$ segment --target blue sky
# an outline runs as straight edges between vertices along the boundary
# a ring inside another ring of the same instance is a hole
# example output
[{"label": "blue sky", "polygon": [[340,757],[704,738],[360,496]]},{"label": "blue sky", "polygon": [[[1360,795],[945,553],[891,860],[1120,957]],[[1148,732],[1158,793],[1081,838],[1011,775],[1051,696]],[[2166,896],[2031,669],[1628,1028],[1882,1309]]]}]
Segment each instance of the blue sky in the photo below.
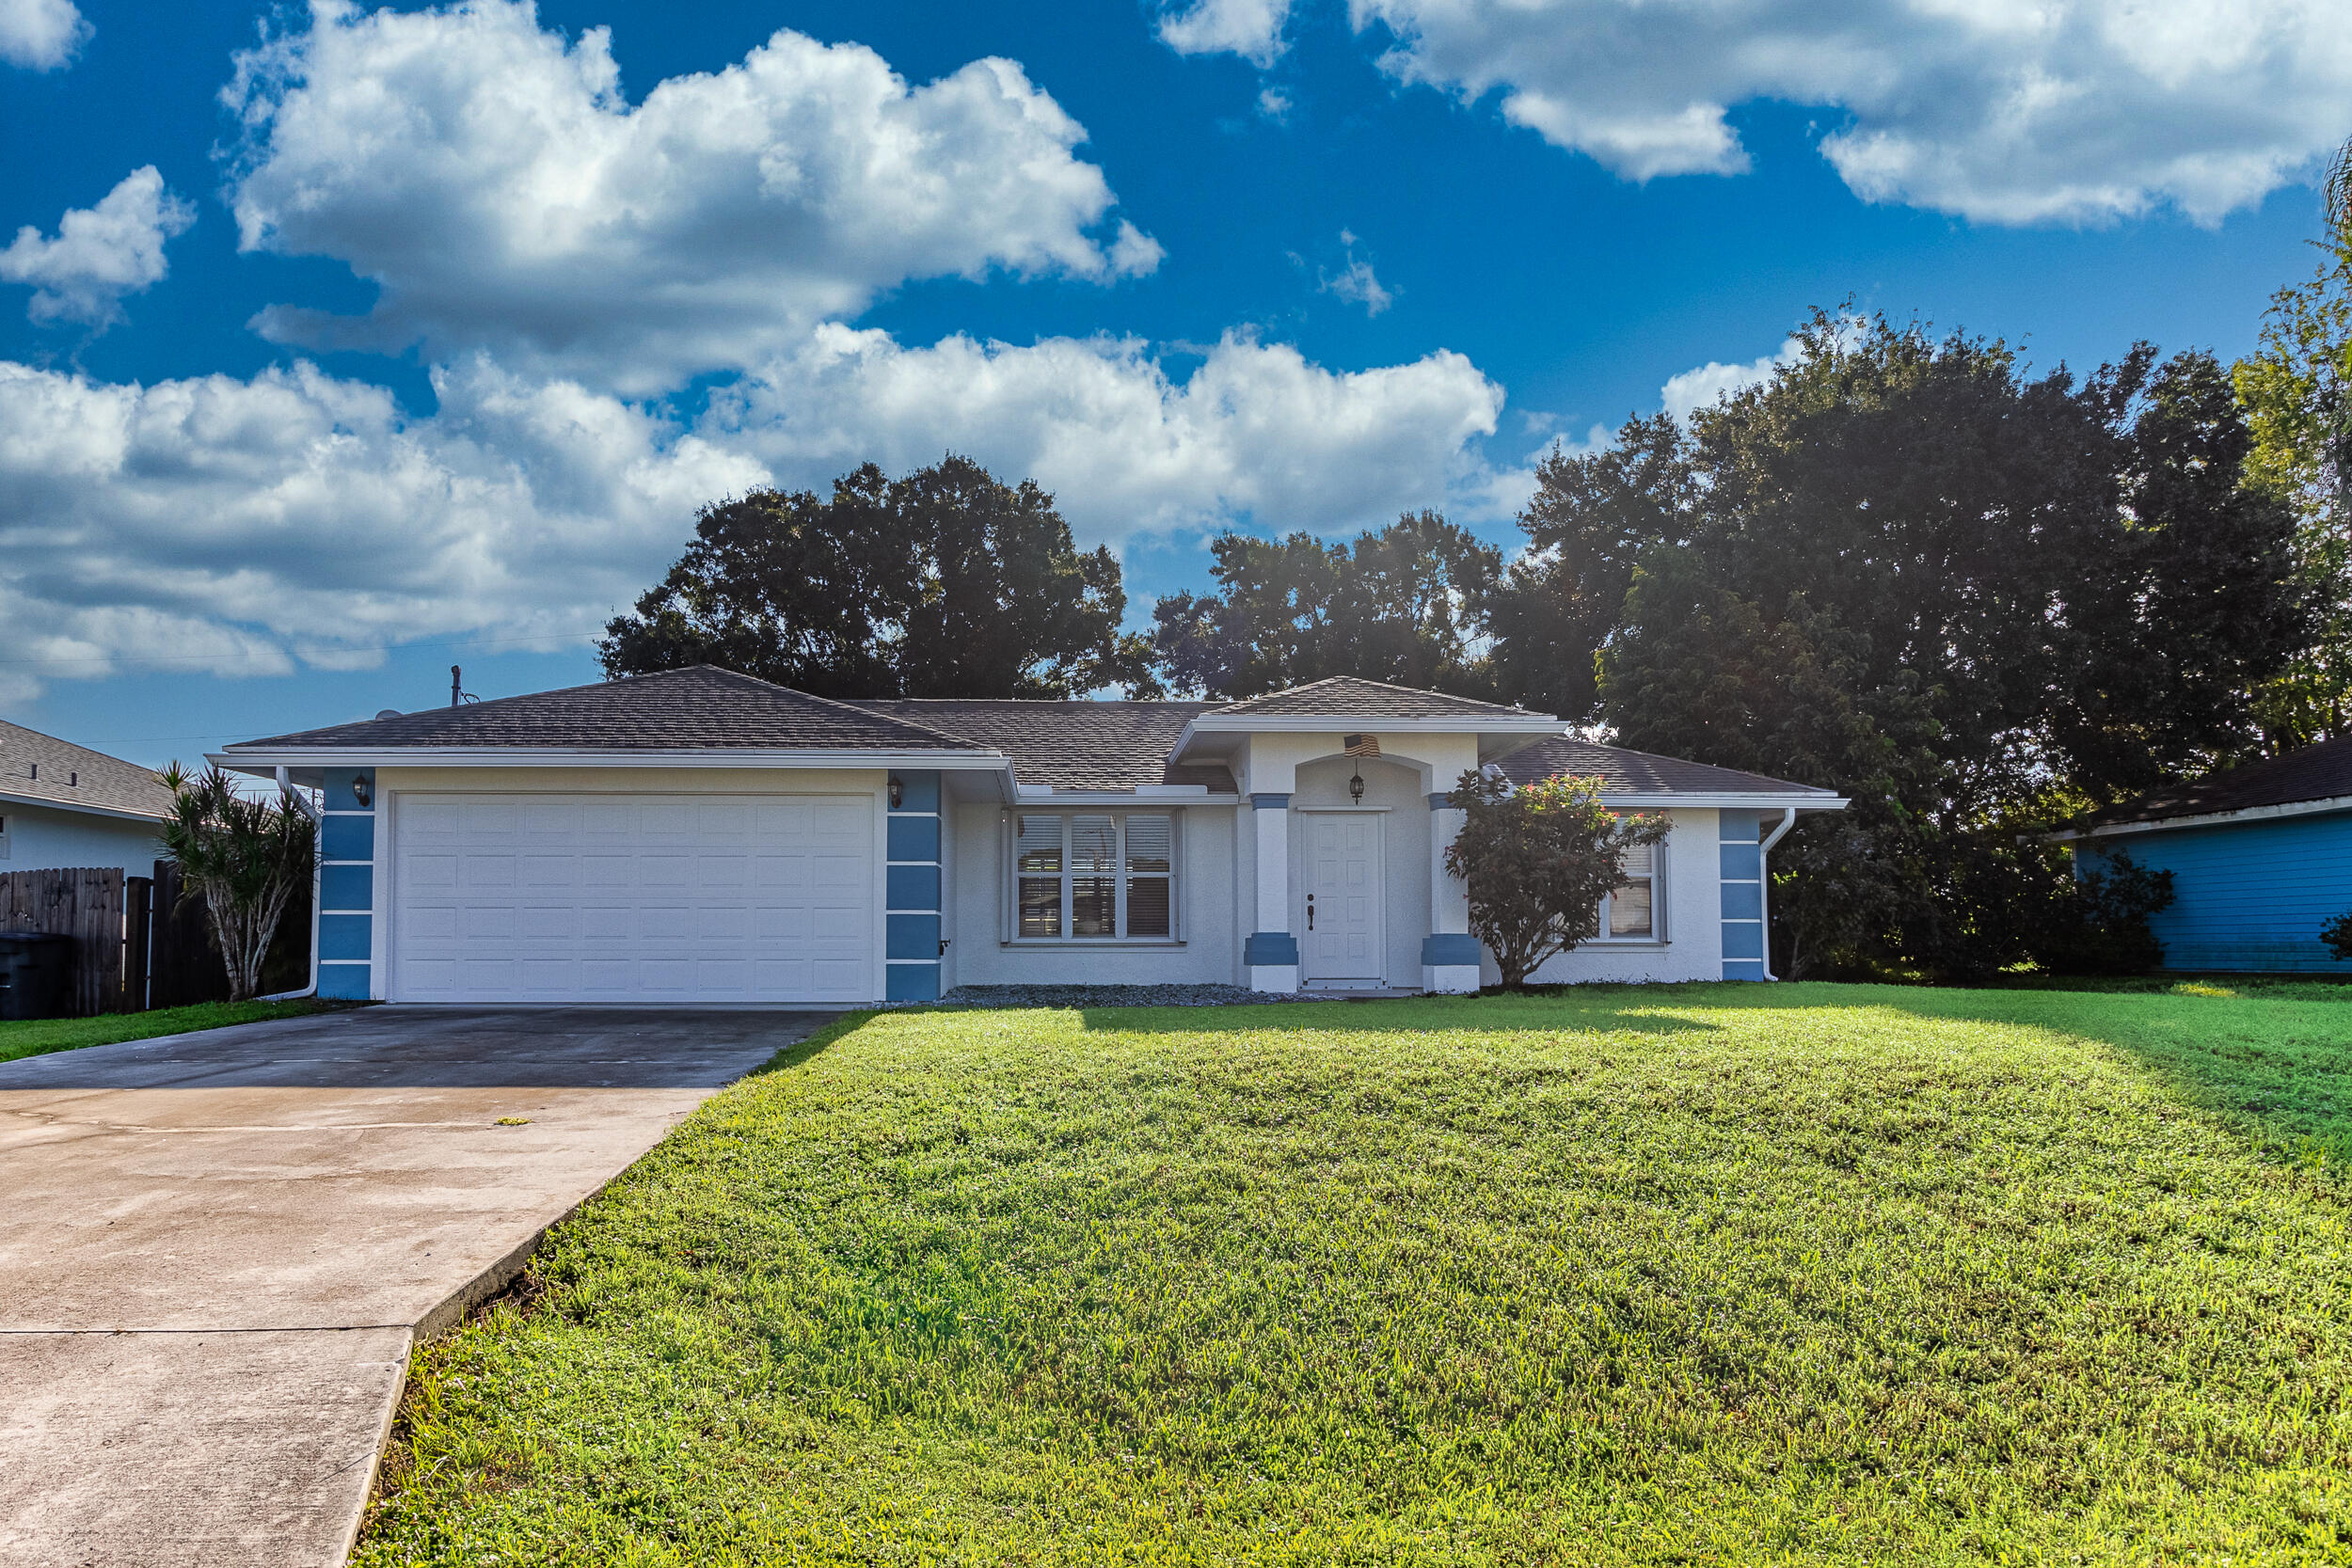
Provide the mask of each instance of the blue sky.
[{"label": "blue sky", "polygon": [[902,468],[956,448],[1053,488],[1083,538],[1121,551],[1133,602],[1202,583],[1216,528],[1341,532],[1431,504],[1502,541],[1540,449],[1756,372],[1809,307],[1855,306],[2006,338],[2042,365],[2109,359],[2136,339],[2244,353],[2270,292],[2311,270],[2316,157],[2352,131],[2352,44],[2297,0],[2147,12],[2115,0],[2042,7],[1500,0],[1208,0],[1203,7],[863,4],[660,7],[593,0],[421,11],[0,0],[1,221],[0,275],[0,714],[151,763],[246,736],[445,700],[450,662],[485,697],[595,677],[585,637],[676,554],[698,500],[759,483],[816,485],[866,455]]}]

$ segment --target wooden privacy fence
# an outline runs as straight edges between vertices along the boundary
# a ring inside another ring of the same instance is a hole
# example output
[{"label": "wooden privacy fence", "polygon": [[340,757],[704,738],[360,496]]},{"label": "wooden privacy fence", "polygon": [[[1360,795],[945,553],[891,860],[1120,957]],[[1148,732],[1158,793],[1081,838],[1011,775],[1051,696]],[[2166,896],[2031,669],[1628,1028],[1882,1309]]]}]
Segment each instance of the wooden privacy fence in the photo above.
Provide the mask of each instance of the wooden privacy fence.
[{"label": "wooden privacy fence", "polygon": [[[72,937],[74,942],[73,1013],[76,1017],[228,999],[230,991],[225,966],[213,942],[201,897],[182,898],[183,885],[177,862],[158,861],[152,878],[127,876],[119,868],[50,869],[0,874],[0,931],[34,931]],[[262,971],[263,992],[298,990],[310,974],[310,893],[304,885],[291,900]]]},{"label": "wooden privacy fence", "polygon": [[74,973],[72,1006],[75,1016],[139,1010],[146,1006],[152,879],[127,876],[119,868],[72,868],[0,873],[0,931],[35,931],[72,937],[74,947]]}]

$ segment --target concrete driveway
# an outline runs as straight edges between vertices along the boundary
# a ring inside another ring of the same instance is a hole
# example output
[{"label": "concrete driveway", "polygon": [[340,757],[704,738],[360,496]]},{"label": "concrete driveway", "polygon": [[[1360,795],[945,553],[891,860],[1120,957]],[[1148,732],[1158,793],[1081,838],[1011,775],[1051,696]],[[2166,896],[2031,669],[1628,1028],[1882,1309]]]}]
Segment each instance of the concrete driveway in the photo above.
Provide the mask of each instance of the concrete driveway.
[{"label": "concrete driveway", "polygon": [[826,1022],[826,1015],[779,1012],[408,1008],[385,1006],[76,1051],[0,1065],[0,1560],[12,1567],[340,1563],[358,1522],[414,1338],[439,1332],[509,1280],[543,1231],[642,1154],[695,1104]]}]

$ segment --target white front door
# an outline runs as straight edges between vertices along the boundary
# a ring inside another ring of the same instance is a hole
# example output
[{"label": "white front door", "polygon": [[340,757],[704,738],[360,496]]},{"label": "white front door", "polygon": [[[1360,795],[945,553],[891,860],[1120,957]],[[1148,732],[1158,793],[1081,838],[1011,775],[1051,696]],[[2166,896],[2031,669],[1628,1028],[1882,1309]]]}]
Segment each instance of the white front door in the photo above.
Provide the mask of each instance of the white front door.
[{"label": "white front door", "polygon": [[1384,932],[1382,920],[1385,886],[1379,813],[1306,813],[1308,849],[1306,860],[1307,902],[1303,979],[1378,985],[1383,977]]},{"label": "white front door", "polygon": [[391,1000],[427,1002],[865,1002],[878,996],[874,798],[855,795],[762,796],[403,794],[396,800],[391,890]]}]

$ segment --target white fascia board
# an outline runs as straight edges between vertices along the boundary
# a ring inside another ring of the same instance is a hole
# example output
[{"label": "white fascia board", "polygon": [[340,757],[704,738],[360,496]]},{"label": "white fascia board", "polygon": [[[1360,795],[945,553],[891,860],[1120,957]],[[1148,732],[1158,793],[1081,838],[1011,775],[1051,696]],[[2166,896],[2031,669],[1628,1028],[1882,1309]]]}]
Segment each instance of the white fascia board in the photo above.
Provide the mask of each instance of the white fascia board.
[{"label": "white fascia board", "polygon": [[2352,811],[2352,797],[2338,797],[2220,812],[2112,824],[2039,835],[2044,842],[2064,842],[2136,834],[2216,825],[2264,821]]},{"label": "white fascia board", "polygon": [[1198,716],[1184,725],[1169,752],[1170,759],[1181,758],[1197,737],[1205,735],[1247,735],[1251,733],[1363,734],[1411,735],[1420,734],[1471,735],[1482,738],[1490,735],[1522,736],[1537,738],[1565,734],[1565,726],[1554,717],[1532,714],[1519,717],[1501,716],[1473,720],[1468,718],[1379,719],[1362,716],[1259,716],[1209,713]]},{"label": "white fascia board", "polygon": [[948,771],[1009,772],[1009,759],[996,752],[936,752],[914,750],[851,750],[709,748],[602,750],[580,748],[513,748],[285,749],[246,751],[232,747],[207,758],[224,768],[251,773],[271,773],[277,767],[306,768],[492,767],[833,769],[868,768],[901,768]]},{"label": "white fascia board", "polygon": [[1016,798],[1019,804],[1038,806],[1167,806],[1189,804],[1211,806],[1233,806],[1241,799],[1233,794],[1211,795],[1205,786],[1186,786],[1165,792],[1143,790],[1096,791],[1022,785]]},{"label": "white fascia board", "polygon": [[167,819],[163,815],[100,806],[85,802],[58,800],[45,797],[0,791],[0,805],[23,806],[52,809],[135,822],[158,824]]},{"label": "white fascia board", "polygon": [[1851,799],[1824,794],[1794,796],[1787,792],[1603,792],[1599,798],[1601,804],[1612,809],[1751,809],[1811,811],[1835,811],[1848,808]]}]

